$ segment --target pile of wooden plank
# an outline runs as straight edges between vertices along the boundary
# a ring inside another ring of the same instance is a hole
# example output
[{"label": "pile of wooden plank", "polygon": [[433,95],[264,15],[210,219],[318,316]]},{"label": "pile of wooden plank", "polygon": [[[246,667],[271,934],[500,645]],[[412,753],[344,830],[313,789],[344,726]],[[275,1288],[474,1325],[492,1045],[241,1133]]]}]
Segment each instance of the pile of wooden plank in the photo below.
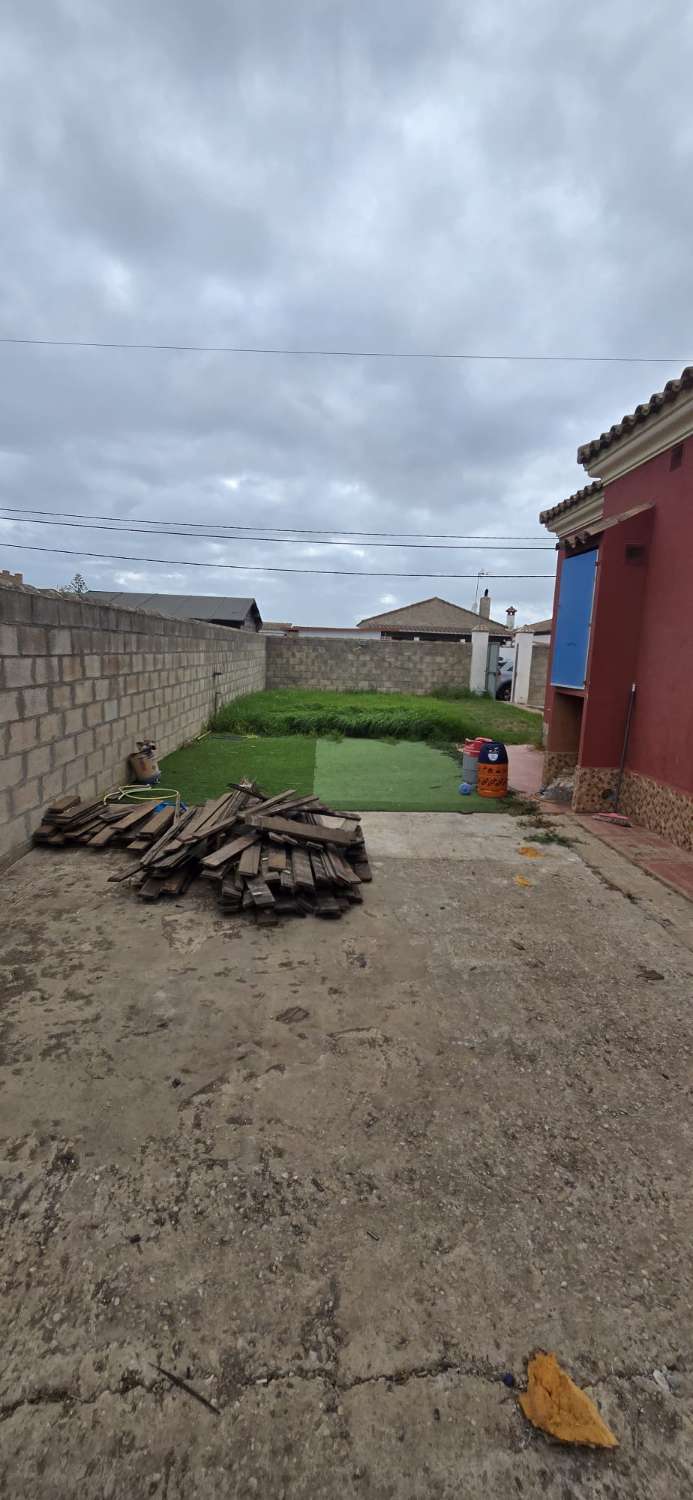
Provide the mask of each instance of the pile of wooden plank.
[{"label": "pile of wooden plank", "polygon": [[106,804],[102,800],[83,804],[78,797],[68,795],[57,800],[44,813],[41,825],[34,835],[34,843],[56,846],[75,843],[98,849],[113,845],[123,845],[134,852],[140,853],[148,849],[175,820],[175,810],[172,805],[158,809],[150,803],[136,805],[125,803]]},{"label": "pile of wooden plank", "polygon": [[137,863],[123,874],[112,875],[111,880],[131,879],[143,900],[181,895],[197,875],[215,885],[223,913],[251,912],[259,923],[270,924],[283,914],[336,918],[362,898],[361,884],[372,879],[358,813],[336,814],[315,796],[299,796],[291,789],[267,799],[251,782],[234,785],[227,795],[178,814],[172,806],[154,810],[148,805],[81,803],[75,798],[62,798],[48,809],[34,840],[51,845],[78,843],[96,848],[124,846],[138,856]]}]

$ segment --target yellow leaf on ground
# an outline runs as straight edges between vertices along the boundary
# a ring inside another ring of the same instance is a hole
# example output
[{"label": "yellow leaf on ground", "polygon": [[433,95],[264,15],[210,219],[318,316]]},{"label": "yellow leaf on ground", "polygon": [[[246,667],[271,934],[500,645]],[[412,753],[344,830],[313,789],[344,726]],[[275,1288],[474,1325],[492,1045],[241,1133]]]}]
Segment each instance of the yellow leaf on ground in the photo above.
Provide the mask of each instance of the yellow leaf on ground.
[{"label": "yellow leaf on ground", "polygon": [[518,1396],[522,1410],[532,1424],[562,1442],[607,1448],[618,1447],[618,1441],[600,1416],[594,1403],[570,1378],[560,1366],[554,1354],[538,1353],[528,1363],[528,1390]]},{"label": "yellow leaf on ground", "polygon": [[525,857],[533,859],[541,857],[541,852],[533,847],[527,846],[520,846],[518,850],[519,854]]},{"label": "yellow leaf on ground", "polygon": [[532,882],[521,875],[517,874],[514,878],[515,883],[520,887],[527,888],[532,886]]}]

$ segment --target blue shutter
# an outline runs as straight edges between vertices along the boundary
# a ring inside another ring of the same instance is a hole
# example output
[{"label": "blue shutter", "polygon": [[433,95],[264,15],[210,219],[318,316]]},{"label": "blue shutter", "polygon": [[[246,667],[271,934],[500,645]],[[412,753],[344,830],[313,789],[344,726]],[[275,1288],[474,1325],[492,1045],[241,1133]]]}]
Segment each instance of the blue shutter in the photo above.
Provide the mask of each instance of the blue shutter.
[{"label": "blue shutter", "polygon": [[553,686],[583,689],[585,684],[597,557],[599,552],[595,549],[564,560],[561,576],[551,680]]}]

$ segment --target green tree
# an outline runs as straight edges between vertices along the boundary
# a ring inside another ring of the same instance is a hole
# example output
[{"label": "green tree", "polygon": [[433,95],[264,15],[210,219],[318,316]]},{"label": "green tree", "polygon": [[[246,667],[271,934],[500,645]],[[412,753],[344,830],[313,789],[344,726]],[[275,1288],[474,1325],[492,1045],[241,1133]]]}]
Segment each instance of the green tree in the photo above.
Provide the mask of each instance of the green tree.
[{"label": "green tree", "polygon": [[65,585],[61,587],[59,591],[64,594],[73,594],[79,596],[86,595],[88,591],[88,585],[80,572],[76,572],[73,578]]}]

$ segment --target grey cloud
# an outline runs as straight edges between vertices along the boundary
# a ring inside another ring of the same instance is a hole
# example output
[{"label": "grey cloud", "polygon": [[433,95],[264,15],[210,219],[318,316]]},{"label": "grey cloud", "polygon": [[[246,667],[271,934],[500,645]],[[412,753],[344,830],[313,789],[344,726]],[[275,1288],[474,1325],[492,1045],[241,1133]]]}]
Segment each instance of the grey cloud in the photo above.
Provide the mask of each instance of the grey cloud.
[{"label": "grey cloud", "polygon": [[[141,341],[373,348],[657,354],[674,359],[670,367],[356,361],[1,348],[0,477],[5,504],[131,516],[379,529],[540,534],[537,512],[581,484],[574,449],[666,381],[687,357],[692,201],[687,189],[693,140],[687,107],[693,19],[669,0],[648,16],[617,0],[568,12],[543,0],[519,7],[381,0],[359,7],[335,0],[267,0],[257,7],[227,0],[34,3],[24,12],[0,2],[0,171],[6,214],[0,288],[0,332]],[[170,567],[85,560],[80,569],[101,585],[228,591],[232,583],[255,593],[266,615],[347,624],[383,603],[439,593],[469,603],[475,583],[369,577],[383,570],[552,572],[553,556],[490,548],[474,552],[317,548],[313,566],[359,566],[364,579],[305,578],[251,571],[253,564],[299,566],[305,548],[234,541],[222,554],[248,571],[224,574],[214,544],[25,526],[12,531],[28,543],[172,558]],[[508,578],[490,585],[498,609],[515,601],[523,619],[548,613],[552,583]],[[6,553],[34,582],[57,583],[71,574],[79,559]],[[203,569],[176,568],[175,557],[203,561]]]}]

